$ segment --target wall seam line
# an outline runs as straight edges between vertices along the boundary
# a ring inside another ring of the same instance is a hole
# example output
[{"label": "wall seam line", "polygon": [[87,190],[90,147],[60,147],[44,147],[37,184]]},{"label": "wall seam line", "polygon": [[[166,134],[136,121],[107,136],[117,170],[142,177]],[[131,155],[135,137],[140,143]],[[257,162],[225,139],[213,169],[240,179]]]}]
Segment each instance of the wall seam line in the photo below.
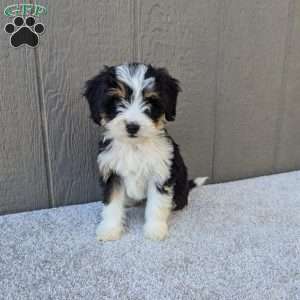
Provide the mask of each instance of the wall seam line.
[{"label": "wall seam line", "polygon": [[52,169],[50,155],[49,135],[47,123],[47,117],[45,105],[45,99],[43,90],[44,90],[42,77],[40,59],[38,49],[34,49],[34,53],[36,70],[36,79],[38,94],[38,101],[40,114],[42,139],[44,150],[44,157],[46,172],[46,177],[48,192],[48,202],[50,208],[55,207],[54,193],[53,184]]},{"label": "wall seam line", "polygon": [[135,41],[136,53],[136,57],[137,61],[142,62],[141,59],[141,54],[140,49],[141,51],[140,43],[139,34],[141,18],[140,4],[140,0],[136,0],[135,11],[135,20],[136,18],[135,27]]},{"label": "wall seam line", "polygon": [[139,57],[138,44],[137,38],[138,24],[137,14],[138,6],[137,0],[132,0],[131,3],[131,13],[132,21],[131,19],[132,33],[132,46],[131,44],[132,52],[132,61],[138,61]]},{"label": "wall seam line", "polygon": [[218,11],[218,16],[217,49],[217,54],[215,68],[215,88],[213,108],[213,134],[212,149],[211,172],[211,181],[215,183],[216,171],[216,143],[218,134],[217,133],[217,110],[218,104],[221,98],[220,91],[220,83],[221,81],[219,68],[223,65],[222,62],[224,59],[223,39],[222,38],[225,22],[225,3],[221,1],[217,3],[219,4]]},{"label": "wall seam line", "polygon": [[278,102],[277,119],[275,125],[275,140],[274,147],[272,168],[273,172],[277,172],[282,169],[278,166],[279,154],[279,150],[281,142],[283,122],[284,117],[286,110],[286,106],[287,98],[286,100],[287,84],[287,80],[289,64],[289,56],[291,45],[291,41],[293,32],[293,28],[295,19],[295,0],[290,0],[288,6],[288,16],[286,36],[284,46],[284,55],[282,67],[282,73],[280,89],[279,97]]}]

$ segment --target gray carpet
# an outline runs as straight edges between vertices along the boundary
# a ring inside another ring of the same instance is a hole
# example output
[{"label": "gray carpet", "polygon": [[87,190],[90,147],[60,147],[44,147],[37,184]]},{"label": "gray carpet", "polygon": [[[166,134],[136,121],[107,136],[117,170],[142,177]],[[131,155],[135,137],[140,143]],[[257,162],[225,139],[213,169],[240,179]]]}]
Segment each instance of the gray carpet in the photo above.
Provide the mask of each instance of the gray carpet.
[{"label": "gray carpet", "polygon": [[0,299],[149,299],[153,300],[166,299],[291,299],[300,299],[300,172],[293,172],[284,174],[198,188],[191,193],[191,200],[188,208],[172,215],[170,236],[165,242],[153,242],[144,239],[142,234],[143,214],[143,207],[128,209],[128,231],[120,241],[103,243],[95,241],[95,227],[100,218],[101,205],[97,203],[6,216],[0,217]]}]

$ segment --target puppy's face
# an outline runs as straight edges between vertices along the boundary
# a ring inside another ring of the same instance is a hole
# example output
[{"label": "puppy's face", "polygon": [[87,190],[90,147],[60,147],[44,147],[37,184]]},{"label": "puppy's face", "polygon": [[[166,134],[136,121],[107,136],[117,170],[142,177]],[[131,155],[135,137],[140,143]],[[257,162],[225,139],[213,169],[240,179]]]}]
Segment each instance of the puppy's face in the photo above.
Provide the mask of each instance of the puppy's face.
[{"label": "puppy's face", "polygon": [[137,142],[146,138],[150,138],[155,135],[159,134],[164,127],[166,121],[171,121],[175,120],[177,96],[180,89],[177,80],[171,77],[166,70],[161,68],[157,69],[149,65],[133,63],[111,67],[107,67],[98,75],[87,82],[84,95],[88,100],[90,107],[92,119],[98,124],[105,127],[107,137],[117,139]]}]

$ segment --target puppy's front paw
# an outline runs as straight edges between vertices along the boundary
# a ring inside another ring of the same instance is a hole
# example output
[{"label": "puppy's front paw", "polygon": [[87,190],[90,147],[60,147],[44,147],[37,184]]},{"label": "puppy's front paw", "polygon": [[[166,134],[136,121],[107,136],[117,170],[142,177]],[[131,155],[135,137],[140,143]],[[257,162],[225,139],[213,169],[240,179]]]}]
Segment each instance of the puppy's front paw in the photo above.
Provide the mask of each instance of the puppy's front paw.
[{"label": "puppy's front paw", "polygon": [[123,227],[121,226],[106,226],[105,224],[101,223],[97,226],[96,233],[96,237],[98,241],[109,241],[118,240],[120,239],[123,232]]},{"label": "puppy's front paw", "polygon": [[146,238],[154,240],[162,240],[166,238],[168,233],[168,226],[166,222],[147,222],[144,226],[144,234]]}]

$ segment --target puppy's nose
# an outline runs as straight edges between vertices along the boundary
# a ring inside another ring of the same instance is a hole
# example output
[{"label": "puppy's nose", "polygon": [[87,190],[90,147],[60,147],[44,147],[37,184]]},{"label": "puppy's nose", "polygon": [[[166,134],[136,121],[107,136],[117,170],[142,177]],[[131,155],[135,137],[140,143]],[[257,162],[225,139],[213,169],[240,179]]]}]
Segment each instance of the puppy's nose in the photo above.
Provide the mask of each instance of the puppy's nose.
[{"label": "puppy's nose", "polygon": [[129,134],[132,135],[136,134],[140,128],[140,126],[136,123],[130,122],[132,123],[127,123],[126,125],[126,129]]}]

